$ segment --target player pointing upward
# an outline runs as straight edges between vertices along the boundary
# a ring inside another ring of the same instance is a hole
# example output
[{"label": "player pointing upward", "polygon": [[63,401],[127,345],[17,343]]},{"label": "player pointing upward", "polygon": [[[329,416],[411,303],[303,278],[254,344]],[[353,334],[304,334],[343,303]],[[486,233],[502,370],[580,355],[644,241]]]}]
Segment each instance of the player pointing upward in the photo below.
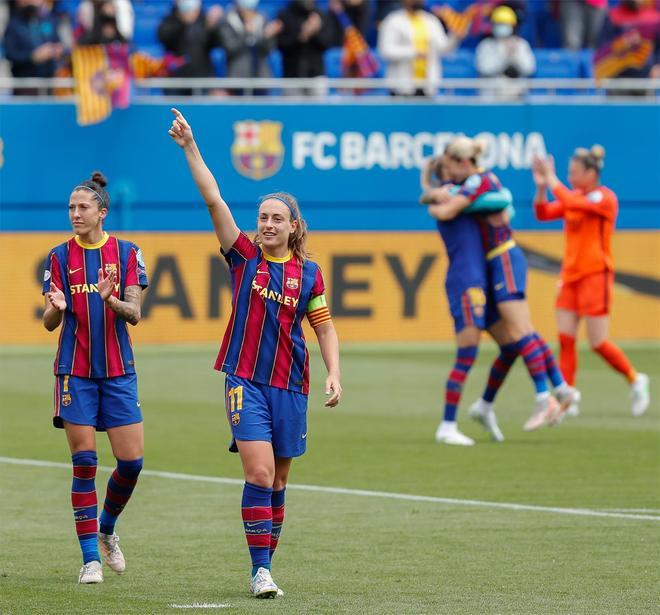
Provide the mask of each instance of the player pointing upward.
[{"label": "player pointing upward", "polygon": [[285,488],[292,459],[305,453],[307,438],[306,414],[309,385],[308,353],[301,322],[306,315],[315,332],[328,373],[325,384],[328,406],[337,406],[341,395],[338,340],[324,297],[324,282],[318,265],[309,259],[305,249],[307,230],[295,198],[287,193],[274,193],[260,199],[257,217],[257,236],[253,242],[238,229],[229,207],[222,197],[215,179],[205,165],[188,123],[178,110],[172,109],[175,118],[169,131],[170,136],[183,149],[193,177],[209,211],[222,252],[231,270],[232,288],[232,311],[214,368],[226,373],[225,394],[226,410],[233,437],[231,450],[238,448],[245,478],[242,502],[242,517],[252,563],[251,593],[258,598],[270,598],[281,593],[271,576],[271,562],[282,528],[285,504]]}]

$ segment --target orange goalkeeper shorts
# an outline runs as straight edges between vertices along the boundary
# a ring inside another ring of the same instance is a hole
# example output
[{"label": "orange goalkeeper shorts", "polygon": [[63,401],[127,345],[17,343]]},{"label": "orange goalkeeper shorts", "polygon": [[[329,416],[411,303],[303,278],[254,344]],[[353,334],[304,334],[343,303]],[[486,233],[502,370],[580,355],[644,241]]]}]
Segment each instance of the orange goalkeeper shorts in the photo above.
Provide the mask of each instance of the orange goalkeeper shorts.
[{"label": "orange goalkeeper shorts", "polygon": [[561,281],[556,303],[556,308],[575,312],[581,316],[601,316],[609,314],[611,305],[614,280],[614,272],[608,270],[585,276],[576,281],[568,282]]}]

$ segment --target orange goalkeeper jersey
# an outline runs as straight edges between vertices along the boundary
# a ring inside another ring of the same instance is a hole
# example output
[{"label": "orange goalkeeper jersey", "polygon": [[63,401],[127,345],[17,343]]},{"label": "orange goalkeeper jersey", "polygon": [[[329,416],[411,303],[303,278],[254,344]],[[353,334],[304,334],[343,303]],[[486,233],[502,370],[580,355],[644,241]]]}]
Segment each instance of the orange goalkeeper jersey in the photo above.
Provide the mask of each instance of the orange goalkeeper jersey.
[{"label": "orange goalkeeper jersey", "polygon": [[611,238],[615,225],[618,208],[617,196],[609,189],[601,186],[586,194],[578,190],[572,191],[560,183],[552,191],[557,200],[550,203],[535,203],[536,218],[542,221],[564,219],[566,244],[561,276],[563,281],[572,282],[590,274],[606,270],[613,271],[614,265],[611,249]]}]

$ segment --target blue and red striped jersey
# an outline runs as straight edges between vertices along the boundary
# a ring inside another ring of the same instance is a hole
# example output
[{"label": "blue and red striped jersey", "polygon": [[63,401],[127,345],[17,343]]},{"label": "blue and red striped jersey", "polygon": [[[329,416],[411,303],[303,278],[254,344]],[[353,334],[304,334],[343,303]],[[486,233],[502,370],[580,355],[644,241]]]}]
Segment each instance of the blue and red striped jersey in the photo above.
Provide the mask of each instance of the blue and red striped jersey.
[{"label": "blue and red striped jersey", "polygon": [[[471,176],[462,184],[459,194],[468,198],[472,204],[481,196],[489,192],[495,192],[501,190],[502,186],[499,180],[493,172],[481,172]],[[512,239],[512,229],[508,223],[496,226],[489,222],[489,218],[490,214],[486,213],[475,214],[479,225],[483,248],[487,252]]]},{"label": "blue and red striped jersey", "polygon": [[55,374],[66,374],[89,378],[105,378],[135,373],[133,352],[126,321],[118,317],[103,301],[98,293],[98,270],[102,268],[106,275],[115,270],[118,278],[113,295],[123,301],[126,287],[136,285],[146,288],[148,283],[141,251],[136,245],[104,233],[103,239],[95,244],[85,244],[76,236],[51,250],[47,260],[42,292],[49,292],[51,282],[64,293],[67,305],[63,318],[54,368]]},{"label": "blue and red striped jersey", "polygon": [[232,247],[224,255],[231,270],[232,296],[232,311],[215,365],[215,369],[263,384],[307,394],[309,390],[309,355],[302,326],[302,318],[307,315],[311,325],[316,327],[331,319],[324,297],[325,287],[320,267],[309,259],[303,262],[293,257],[278,259],[267,255],[242,232]]}]

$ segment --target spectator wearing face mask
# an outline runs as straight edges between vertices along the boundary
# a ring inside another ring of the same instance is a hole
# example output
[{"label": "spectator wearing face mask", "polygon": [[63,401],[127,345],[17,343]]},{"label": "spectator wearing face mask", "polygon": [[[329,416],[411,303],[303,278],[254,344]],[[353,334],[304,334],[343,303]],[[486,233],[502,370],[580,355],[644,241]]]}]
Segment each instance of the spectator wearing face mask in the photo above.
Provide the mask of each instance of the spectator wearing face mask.
[{"label": "spectator wearing face mask", "polygon": [[85,40],[104,39],[103,42],[120,41],[124,42],[131,41],[133,37],[135,19],[133,6],[130,0],[83,0],[79,7],[77,15],[79,27],[78,40],[85,39]]},{"label": "spectator wearing face mask", "polygon": [[424,10],[424,0],[402,0],[403,8],[390,13],[380,25],[378,49],[381,56],[386,62],[386,78],[398,81],[401,85],[391,91],[391,95],[416,96],[434,96],[441,79],[441,69],[440,58],[450,52],[458,43],[458,39],[453,36],[448,36],[439,20],[434,16]]},{"label": "spectator wearing face mask", "polygon": [[[268,61],[270,52],[275,48],[278,35],[282,28],[282,23],[278,20],[268,21],[265,15],[257,10],[260,0],[236,0],[235,4],[228,9],[220,24],[220,38],[227,55],[227,76],[234,78],[267,78],[273,76]],[[234,93],[243,93],[239,91]]]},{"label": "spectator wearing face mask", "polygon": [[[11,65],[12,75],[17,78],[29,77],[50,78],[54,76],[58,61],[64,53],[64,46],[61,44],[57,30],[57,23],[51,14],[45,9],[43,0],[16,0],[16,6],[5,31],[4,46],[5,54]],[[34,90],[16,89],[15,94],[36,94]]]},{"label": "spectator wearing face mask", "polygon": [[278,38],[278,46],[282,54],[283,68],[283,76],[287,78],[312,78],[325,75],[324,52],[332,46],[340,46],[342,39],[342,34],[335,16],[328,12],[320,10],[316,5],[316,0],[292,0],[278,15],[278,19],[282,24],[282,29]]},{"label": "spectator wearing face mask", "polygon": [[492,36],[483,39],[476,48],[476,67],[480,77],[494,77],[519,78],[530,77],[536,70],[535,56],[528,42],[516,34],[517,18],[515,13],[509,6],[499,6],[491,13]]},{"label": "spectator wearing face mask", "polygon": [[[172,77],[185,78],[205,78],[214,76],[214,70],[210,55],[210,50],[221,45],[219,23],[223,15],[223,9],[217,5],[211,6],[207,12],[202,7],[201,0],[176,0],[170,13],[163,19],[158,29],[158,38],[167,52],[177,56],[185,57],[187,61],[173,73]],[[167,90],[171,93],[183,95],[189,95],[191,90]]]}]

